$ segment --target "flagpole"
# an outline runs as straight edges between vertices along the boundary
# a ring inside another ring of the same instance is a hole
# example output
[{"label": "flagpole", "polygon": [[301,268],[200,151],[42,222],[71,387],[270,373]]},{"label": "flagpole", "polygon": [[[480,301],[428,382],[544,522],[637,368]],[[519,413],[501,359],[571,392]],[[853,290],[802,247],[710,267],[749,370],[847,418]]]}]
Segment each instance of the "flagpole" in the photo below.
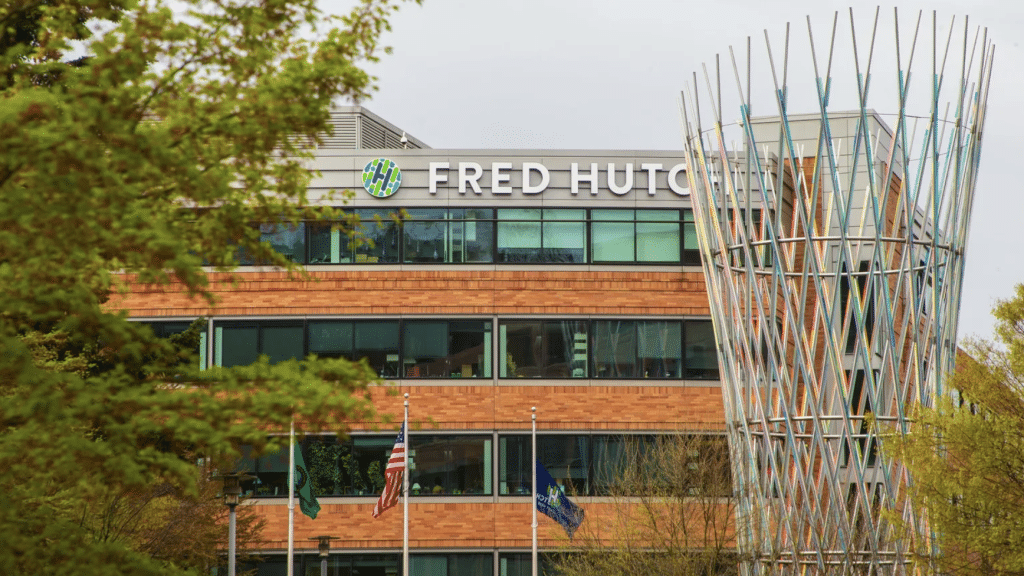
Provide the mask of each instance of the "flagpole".
[{"label": "flagpole", "polygon": [[409,576],[409,489],[410,485],[409,478],[409,462],[411,455],[411,440],[408,429],[409,409],[409,393],[405,393],[404,409],[405,409],[403,428],[403,433],[405,437],[405,456],[403,466],[403,509],[404,513],[403,524],[403,554],[402,558],[403,568],[402,576]]},{"label": "flagpole", "polygon": [[293,576],[294,570],[293,560],[294,554],[294,506],[295,465],[294,450],[295,438],[294,417],[293,415],[290,424],[289,444],[288,503],[288,538],[287,561],[287,576]]},{"label": "flagpole", "polygon": [[532,407],[532,433],[531,438],[532,452],[532,475],[531,479],[532,489],[532,549],[531,572],[532,576],[538,576],[538,529],[537,506],[537,457],[536,434],[536,407]]}]

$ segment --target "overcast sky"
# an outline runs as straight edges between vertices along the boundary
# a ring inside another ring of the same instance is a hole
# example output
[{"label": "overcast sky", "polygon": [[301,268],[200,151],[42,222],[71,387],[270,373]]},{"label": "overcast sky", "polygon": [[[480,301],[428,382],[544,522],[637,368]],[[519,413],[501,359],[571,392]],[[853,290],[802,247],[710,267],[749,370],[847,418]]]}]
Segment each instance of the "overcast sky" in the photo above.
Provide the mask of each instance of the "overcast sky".
[{"label": "overcast sky", "polygon": [[[395,49],[371,69],[379,78],[380,91],[364,106],[435,148],[681,149],[678,97],[688,81],[721,53],[726,67],[729,47],[744,55],[748,35],[757,54],[765,53],[764,29],[768,30],[775,49],[781,45],[787,22],[791,23],[790,51],[809,50],[806,16],[811,18],[818,47],[828,40],[834,12],[840,10],[838,38],[847,48],[850,44],[848,4],[826,1],[725,0],[699,2],[675,0],[425,0],[422,6],[404,5],[384,42]],[[918,49],[930,51],[931,10],[937,10],[940,27],[956,16],[955,28],[962,33],[965,14],[972,28],[984,26],[997,48],[976,204],[969,238],[960,335],[989,336],[992,325],[990,311],[995,299],[1009,297],[1015,285],[1024,281],[1024,192],[1015,173],[1024,162],[1020,149],[1024,135],[1024,3],[1020,0],[971,0],[958,2],[898,2],[901,30],[908,31],[923,8],[929,41]],[[887,43],[893,38],[892,3],[881,7],[878,62],[873,82],[892,86],[892,77],[880,62],[895,60]],[[858,35],[865,44],[876,6],[861,2],[854,9]],[[792,70],[789,91],[814,94],[813,73]],[[773,101],[759,107],[755,96],[754,115],[775,114]],[[346,0],[322,0],[325,11],[340,10]],[[833,76],[851,77],[850,67],[833,69]],[[793,112],[813,111],[794,99]],[[930,71],[930,52],[918,57]],[[875,103],[874,107],[887,112],[885,104]]]}]

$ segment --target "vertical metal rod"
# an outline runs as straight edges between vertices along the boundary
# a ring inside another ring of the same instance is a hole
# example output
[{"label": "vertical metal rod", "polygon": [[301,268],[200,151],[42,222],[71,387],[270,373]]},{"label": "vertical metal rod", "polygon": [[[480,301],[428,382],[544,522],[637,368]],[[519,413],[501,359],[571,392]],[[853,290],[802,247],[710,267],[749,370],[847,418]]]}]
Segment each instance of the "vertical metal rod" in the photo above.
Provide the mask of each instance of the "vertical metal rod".
[{"label": "vertical metal rod", "polygon": [[294,497],[295,475],[295,460],[294,456],[295,444],[295,436],[294,415],[290,423],[289,441],[288,496],[288,536],[287,559],[287,576],[293,576],[294,572],[294,512],[295,504]]},{"label": "vertical metal rod", "polygon": [[228,576],[235,576],[236,572],[236,505],[230,503],[229,508],[229,528],[228,543],[229,549],[228,553],[229,557],[228,572]]},{"label": "vertical metal rod", "polygon": [[405,456],[403,466],[403,553],[402,557],[403,569],[402,576],[409,576],[409,489],[410,485],[409,478],[409,461],[411,457],[411,439],[408,428],[409,412],[409,393],[405,393],[403,431],[405,446]]},{"label": "vertical metal rod", "polygon": [[532,426],[531,443],[532,465],[532,474],[531,478],[532,490],[531,509],[532,507],[532,523],[531,572],[532,576],[538,576],[538,528],[537,505],[537,459],[536,436],[536,407],[532,407]]}]

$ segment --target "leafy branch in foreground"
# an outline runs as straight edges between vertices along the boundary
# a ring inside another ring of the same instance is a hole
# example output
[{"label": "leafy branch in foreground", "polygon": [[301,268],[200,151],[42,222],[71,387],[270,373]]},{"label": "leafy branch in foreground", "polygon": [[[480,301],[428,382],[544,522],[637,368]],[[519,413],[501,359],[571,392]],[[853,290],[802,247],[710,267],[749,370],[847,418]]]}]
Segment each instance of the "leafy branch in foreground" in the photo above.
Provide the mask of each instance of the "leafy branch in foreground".
[{"label": "leafy branch in foreground", "polygon": [[997,322],[995,341],[976,340],[968,344],[947,384],[952,395],[940,398],[934,407],[917,407],[913,429],[904,437],[894,434],[884,442],[889,453],[905,463],[912,475],[909,498],[917,508],[927,510],[928,527],[898,525],[910,535],[919,564],[934,572],[957,575],[1012,575],[1024,573],[1024,285],[1017,285],[1015,297],[997,303],[993,313]]},{"label": "leafy branch in foreground", "polygon": [[198,299],[199,309],[214,303],[205,266],[227,271],[237,265],[239,253],[301,275],[293,263],[261,240],[254,223],[336,222],[338,210],[308,206],[309,146],[329,131],[329,107],[338,99],[364,99],[374,90],[374,80],[362,67],[384,50],[378,41],[397,5],[391,0],[363,0],[345,17],[324,15],[313,0],[14,0],[0,7],[0,200],[0,543],[0,574],[182,574],[209,562],[173,550],[172,540],[144,538],[139,530],[107,530],[99,516],[135,506],[151,521],[172,499],[179,504],[201,497],[203,486],[196,482],[195,455],[227,461],[237,457],[241,443],[272,450],[267,432],[284,428],[293,416],[305,430],[343,430],[350,419],[375,417],[366,388],[379,380],[364,364],[312,359],[199,372],[190,346],[160,339],[116,309],[121,294],[153,284],[170,285]]},{"label": "leafy branch in foreground", "polygon": [[608,469],[602,485],[607,501],[588,506],[588,518],[564,553],[553,556],[552,565],[555,573],[565,576],[600,574],[623,576],[736,574],[738,560],[734,540],[736,501],[732,486],[728,448],[724,436],[678,434],[649,440],[639,439],[627,441],[622,453]]}]

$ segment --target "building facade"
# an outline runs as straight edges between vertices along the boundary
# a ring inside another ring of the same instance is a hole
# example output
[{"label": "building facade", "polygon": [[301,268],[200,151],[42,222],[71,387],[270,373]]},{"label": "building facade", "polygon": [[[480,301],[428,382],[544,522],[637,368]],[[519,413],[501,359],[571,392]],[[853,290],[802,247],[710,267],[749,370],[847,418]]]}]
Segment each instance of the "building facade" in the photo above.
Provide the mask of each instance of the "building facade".
[{"label": "building facade", "polygon": [[[215,272],[210,279],[219,300],[216,309],[160,286],[134,290],[121,304],[136,318],[166,332],[183,329],[195,317],[209,318],[201,359],[208,367],[248,364],[264,353],[273,361],[314,354],[324,357],[366,358],[379,375],[409,396],[411,420],[423,425],[410,431],[410,524],[411,574],[530,574],[531,520],[530,408],[538,407],[538,456],[557,481],[576,493],[594,527],[610,504],[602,495],[629,443],[681,432],[724,436],[723,405],[715,341],[689,197],[685,159],[677,152],[490,150],[433,150],[362,108],[347,108],[335,112],[335,135],[316,151],[310,201],[342,207],[360,217],[368,243],[353,245],[346,233],[327,226],[258,224],[266,241],[309,271],[313,281],[292,280],[283,272],[249,264],[238,269],[238,284]],[[319,567],[312,536],[332,535],[331,574],[398,574],[401,565],[402,511],[395,508],[375,520],[370,513],[383,485],[383,466],[395,440],[393,426],[354,422],[349,439],[306,436],[302,454],[323,508],[314,521],[296,512],[295,540],[302,566]],[[245,462],[256,477],[249,502],[266,522],[257,574],[284,574],[287,533],[287,453]],[[540,549],[556,550],[567,541],[559,525],[541,517]],[[376,408],[400,417],[403,398],[374,390]],[[348,203],[330,192],[355,191]]]},{"label": "building facade", "polygon": [[[876,36],[853,49],[857,108],[844,112],[829,111],[832,57],[820,69],[812,34],[810,51],[767,48],[774,80],[765,97],[777,114],[754,117],[749,45],[745,71],[733,64],[739,95],[725,95],[720,67],[714,82],[688,87],[683,100],[683,151],[434,150],[360,107],[337,110],[334,135],[315,151],[310,202],[341,207],[364,222],[364,243],[326,225],[257,223],[265,240],[310,272],[311,282],[244,261],[235,284],[228,275],[211,274],[216,309],[161,286],[136,289],[118,304],[162,332],[181,330],[192,318],[208,318],[201,359],[205,366],[240,366],[266,354],[272,361],[311,355],[363,359],[409,398],[412,420],[426,423],[409,433],[411,574],[520,576],[531,572],[530,407],[538,407],[538,458],[559,482],[576,493],[592,525],[611,512],[605,489],[629,442],[682,432],[727,439],[734,487],[741,504],[733,522],[741,568],[753,574],[906,574],[908,540],[892,531],[881,510],[896,510],[928,547],[927,519],[905,499],[906,470],[880,456],[876,423],[903,434],[914,403],[930,404],[953,366],[966,234],[977,175],[992,54],[991,45],[972,43],[964,29],[960,77],[942,79],[947,57],[932,62],[932,97],[915,117],[907,107],[911,64],[897,61],[896,113],[885,117],[868,107],[872,59],[862,70],[857,51],[874,53]],[[332,535],[331,574],[393,575],[401,572],[402,513],[371,517],[395,434],[373,422],[355,422],[349,439],[306,436],[301,450],[323,510],[316,520],[297,515],[298,574],[318,565],[312,536]],[[258,575],[285,574],[287,454],[245,461],[255,476],[249,503],[266,522]],[[788,58],[812,56],[818,114],[789,114]],[[557,524],[542,519],[540,548],[553,552],[567,543]],[[400,415],[402,399],[373,390],[379,411]],[[934,33],[932,55],[949,54],[952,32],[943,47]],[[722,118],[735,112],[741,120],[728,126]],[[354,190],[349,200],[332,192]]]}]

